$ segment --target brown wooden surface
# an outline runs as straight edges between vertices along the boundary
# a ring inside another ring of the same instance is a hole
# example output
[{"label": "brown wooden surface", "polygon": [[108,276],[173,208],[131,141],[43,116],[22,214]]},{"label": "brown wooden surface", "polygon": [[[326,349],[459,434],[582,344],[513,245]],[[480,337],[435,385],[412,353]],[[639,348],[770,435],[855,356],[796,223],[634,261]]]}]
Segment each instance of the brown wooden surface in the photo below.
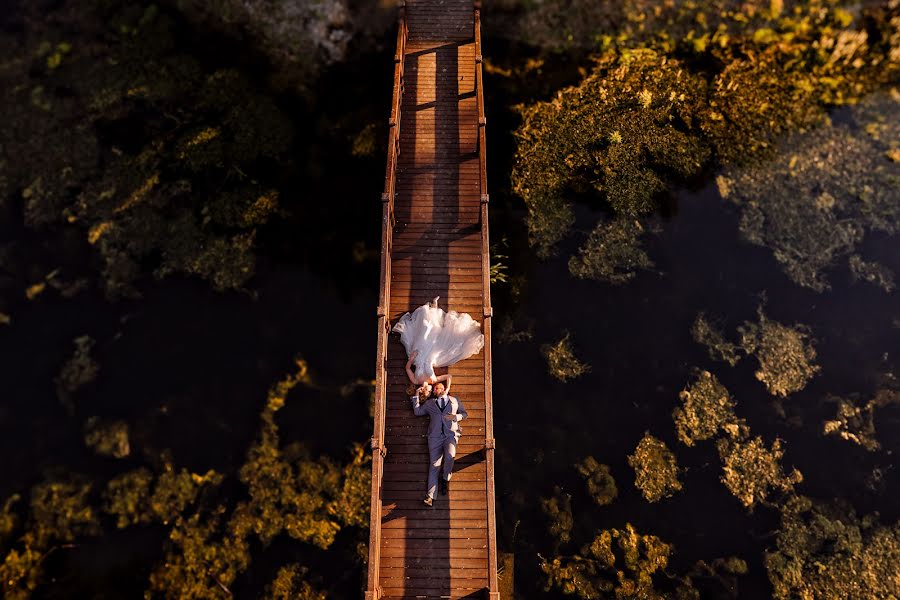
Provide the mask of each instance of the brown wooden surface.
[{"label": "brown wooden surface", "polygon": [[[372,528],[367,598],[451,597],[496,596],[496,540],[494,508],[492,413],[490,403],[490,306],[484,134],[478,15],[472,0],[407,0],[401,14],[395,94],[386,181],[377,373],[373,473]],[[414,417],[406,394],[405,353],[397,335],[386,333],[399,317],[436,297],[443,309],[469,313],[484,326],[486,350],[448,369],[454,376],[451,393],[462,401],[470,416],[461,423],[462,433],[449,495],[436,497],[433,508],[424,506],[429,455],[425,438],[427,419]]]}]

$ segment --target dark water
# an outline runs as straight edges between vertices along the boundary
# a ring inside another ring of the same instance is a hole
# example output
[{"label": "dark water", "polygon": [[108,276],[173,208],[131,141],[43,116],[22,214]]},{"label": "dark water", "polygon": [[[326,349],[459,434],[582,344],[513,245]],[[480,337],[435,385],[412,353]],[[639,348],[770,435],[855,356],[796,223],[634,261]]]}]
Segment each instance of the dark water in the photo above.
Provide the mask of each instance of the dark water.
[{"label": "dark water", "polygon": [[[655,269],[621,288],[570,277],[565,260],[580,240],[573,236],[557,258],[540,263],[526,247],[523,207],[506,192],[514,122],[507,108],[514,94],[488,79],[492,238],[508,257],[509,276],[527,281],[520,296],[512,297],[509,283],[494,288],[495,332],[505,318],[534,331],[532,341],[494,344],[494,388],[499,549],[516,554],[515,587],[522,598],[558,596],[544,591],[537,555],[554,549],[538,502],[558,485],[573,496],[576,541],[588,541],[595,530],[632,525],[675,545],[672,572],[683,572],[698,560],[735,555],[748,561],[750,573],[739,582],[740,598],[763,598],[771,593],[761,558],[777,525],[777,513],[762,507],[749,515],[719,482],[720,463],[712,443],[686,448],[677,441],[671,413],[696,367],[712,370],[736,399],[754,434],[786,440],[785,469],[798,468],[805,476],[797,490],[814,498],[846,498],[862,513],[878,510],[886,523],[900,518],[900,482],[894,469],[875,492],[865,482],[874,467],[888,468],[900,446],[900,411],[889,407],[876,415],[882,450],[876,454],[819,433],[823,419],[834,415],[824,395],[874,392],[879,374],[897,368],[897,299],[872,286],[851,283],[849,273],[837,267],[832,273],[833,290],[819,295],[789,282],[768,251],[739,240],[736,210],[724,204],[710,181],[677,193],[669,215],[657,218],[661,233],[648,237]],[[381,52],[361,51],[324,74],[311,105],[288,96],[278,98],[299,124],[293,162],[283,173],[282,199],[291,216],[262,232],[252,293],[214,293],[202,282],[178,278],[142,282],[140,300],[110,303],[95,289],[66,300],[47,293],[37,301],[7,300],[13,323],[0,330],[0,453],[4,458],[1,497],[26,490],[49,473],[71,470],[102,482],[168,448],[176,464],[200,472],[213,468],[229,474],[240,463],[254,438],[267,387],[288,372],[296,355],[309,361],[315,386],[299,390],[279,417],[283,444],[301,440],[315,453],[343,459],[349,446],[370,436],[367,390],[339,393],[342,385],[372,378],[384,148],[367,158],[350,157],[351,138],[369,123],[377,123],[380,144],[390,99],[390,47]],[[690,327],[700,310],[719,319],[728,331],[754,317],[764,295],[767,316],[784,324],[805,323],[811,330],[822,371],[807,388],[783,402],[791,422],[779,416],[748,358],[734,368],[715,362],[690,338]],[[161,554],[164,530],[133,528],[88,541],[51,559],[40,597],[136,597]],[[352,559],[351,541],[339,539],[332,552],[316,554],[283,540],[254,555],[254,565],[235,591],[240,598],[270,581],[274,566],[296,557],[333,583],[334,597],[356,597],[364,567]],[[646,430],[667,443],[685,468],[684,491],[657,504],[647,504],[633,485],[634,473],[625,461]],[[57,400],[53,379],[72,352],[71,339],[86,333],[98,341],[93,354],[101,369],[97,380],[77,393],[74,417]],[[132,430],[133,457],[120,461],[97,457],[84,446],[81,425],[91,415],[126,419]],[[589,374],[567,385],[550,378],[538,347],[558,340],[566,330],[572,333],[577,355],[593,367]],[[611,466],[620,495],[608,508],[593,507],[572,465],[590,455]],[[15,224],[14,211],[5,221],[3,241],[19,241],[39,263],[59,263],[59,247]],[[861,249],[865,255],[900,272],[894,240],[872,236]],[[599,215],[579,206],[577,227],[588,232]],[[88,254],[67,259],[88,269],[92,259]]]}]

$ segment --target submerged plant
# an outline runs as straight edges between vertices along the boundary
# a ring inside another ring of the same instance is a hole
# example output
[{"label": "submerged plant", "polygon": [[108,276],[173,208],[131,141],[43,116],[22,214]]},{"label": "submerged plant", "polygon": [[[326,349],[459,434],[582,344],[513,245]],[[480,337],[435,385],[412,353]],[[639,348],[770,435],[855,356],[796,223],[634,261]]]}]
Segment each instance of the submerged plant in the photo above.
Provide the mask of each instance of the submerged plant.
[{"label": "submerged plant", "polygon": [[873,398],[862,404],[854,396],[848,399],[832,396],[827,399],[837,405],[835,417],[824,422],[822,431],[826,435],[834,435],[858,445],[870,451],[877,451],[882,447],[876,436],[874,417],[877,410],[893,404],[900,404],[900,392],[887,389],[881,389],[876,392]]},{"label": "submerged plant", "polygon": [[130,447],[127,422],[121,420],[106,422],[95,416],[88,419],[85,424],[84,429],[85,444],[100,455],[121,458],[127,457],[131,452]]},{"label": "submerged plant", "polygon": [[789,327],[768,319],[760,307],[758,311],[758,323],[746,322],[739,330],[744,351],[755,356],[760,366],[755,374],[757,379],[764,383],[770,394],[784,398],[790,394],[803,389],[809,380],[820,371],[820,367],[814,363],[816,352],[809,340],[809,335],[802,326]]},{"label": "submerged plant", "polygon": [[99,373],[99,365],[90,354],[95,342],[90,336],[85,335],[74,339],[75,351],[62,367],[56,379],[56,385],[57,395],[60,401],[70,412],[74,412],[74,404],[71,396],[83,386],[93,381]]},{"label": "submerged plant", "polygon": [[571,533],[574,525],[574,521],[572,513],[571,495],[565,493],[556,485],[553,497],[541,500],[541,509],[549,521],[549,530],[551,534],[556,542],[557,546],[567,543],[571,540]]},{"label": "submerged plant", "polygon": [[760,436],[754,438],[740,439],[720,438],[717,443],[718,452],[723,465],[722,481],[729,490],[744,506],[752,511],[755,506],[767,500],[772,490],[776,489],[786,493],[792,491],[794,486],[803,480],[801,473],[795,469],[788,475],[784,473],[780,462],[783,455],[781,440],[776,440],[768,449]]},{"label": "submerged plant", "polygon": [[[525,13],[553,13],[541,26],[558,19],[567,23],[560,31],[583,31],[587,23],[596,23],[599,30],[579,43],[599,50],[593,66],[579,84],[559,90],[555,98],[519,107],[523,122],[515,133],[518,142],[512,176],[513,191],[523,199],[528,210],[529,239],[540,256],[551,255],[574,223],[573,202],[603,203],[619,217],[631,218],[651,212],[659,206],[658,197],[710,167],[743,164],[770,156],[783,135],[825,124],[827,107],[858,102],[868,93],[895,81],[900,65],[900,37],[896,33],[895,7],[888,1],[866,8],[857,19],[831,2],[797,3],[783,13],[767,1],[735,2],[720,0],[713,5],[674,3],[649,10],[640,2],[610,3],[541,3]],[[811,205],[776,210],[787,215],[802,211],[795,220],[760,221],[773,201],[770,186],[745,185],[743,181],[730,186],[746,205],[763,207],[750,213],[743,229],[749,239],[762,225],[767,245],[787,246],[778,259],[800,268],[791,275],[818,286],[815,262],[826,264],[834,253],[846,252],[860,235],[853,226]],[[882,190],[872,186],[866,194],[879,203],[897,186],[870,168],[876,164],[869,155],[867,167],[855,170],[846,181],[881,180]],[[811,230],[794,253],[795,225],[809,220]],[[807,159],[811,166],[823,158],[832,163],[854,154],[852,150]],[[799,196],[776,192],[779,207]],[[879,149],[879,160],[888,162],[892,148]],[[785,144],[786,148],[809,147],[795,139]],[[699,66],[717,64],[715,70]],[[750,169],[769,170],[766,165]]]},{"label": "submerged plant", "polygon": [[638,220],[621,218],[608,222],[602,222],[597,224],[585,243],[579,250],[578,255],[570,257],[568,265],[570,273],[576,277],[594,279],[617,285],[626,283],[634,278],[637,270],[647,270],[653,268],[654,264],[640,244],[640,237],[644,232],[644,228]]},{"label": "submerged plant", "polygon": [[886,525],[879,522],[877,514],[866,515],[860,518],[848,502],[819,502],[803,496],[792,496],[781,508],[781,527],[776,536],[775,548],[765,553],[765,566],[773,588],[773,597],[777,600],[786,600],[794,598],[840,598],[850,600],[863,600],[896,597],[900,584],[897,566],[900,562],[900,523]]},{"label": "submerged plant", "polygon": [[680,441],[688,446],[693,446],[696,442],[711,439],[722,431],[731,437],[742,437],[748,435],[748,427],[735,415],[734,408],[736,404],[727,390],[711,372],[699,371],[695,381],[678,394],[683,405],[673,410],[673,417]]},{"label": "submerged plant", "polygon": [[647,501],[653,503],[672,496],[683,488],[678,478],[680,471],[675,456],[665,443],[647,432],[638,444],[633,455],[628,455],[628,463],[635,471],[635,484]]},{"label": "submerged plant", "polygon": [[588,456],[581,462],[576,465],[576,469],[584,479],[589,493],[591,497],[597,505],[602,506],[612,503],[619,493],[614,479],[611,473],[608,465],[599,463],[593,456]]},{"label": "submerged plant", "polygon": [[698,315],[691,329],[691,334],[694,341],[707,347],[710,358],[727,362],[732,367],[736,365],[742,357],[740,346],[727,340],[723,334],[708,321],[705,315],[701,311]]},{"label": "submerged plant", "polygon": [[571,333],[566,333],[563,338],[554,344],[546,344],[541,347],[541,352],[547,361],[550,374],[555,378],[564,383],[581,376],[590,371],[590,365],[582,362],[575,356],[571,341]]}]

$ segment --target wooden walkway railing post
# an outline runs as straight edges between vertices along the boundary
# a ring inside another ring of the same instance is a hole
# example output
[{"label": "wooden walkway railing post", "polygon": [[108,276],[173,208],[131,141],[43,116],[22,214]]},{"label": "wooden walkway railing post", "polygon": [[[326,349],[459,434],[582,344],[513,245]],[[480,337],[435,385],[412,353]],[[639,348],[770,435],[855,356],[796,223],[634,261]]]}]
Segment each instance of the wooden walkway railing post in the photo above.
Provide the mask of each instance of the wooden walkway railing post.
[{"label": "wooden walkway railing post", "polygon": [[382,229],[380,286],[377,313],[378,327],[377,332],[374,428],[371,444],[372,454],[372,467],[369,558],[367,585],[365,600],[376,600],[383,595],[379,580],[381,539],[382,497],[384,462],[387,451],[384,441],[385,437],[387,370],[386,364],[388,336],[390,326],[389,319],[392,241],[394,222],[394,204],[396,196],[396,170],[400,147],[401,104],[403,96],[405,55],[408,32],[404,1],[400,0],[399,9],[397,48],[395,56],[394,85],[389,126],[388,157],[382,201]]},{"label": "wooden walkway railing post", "polygon": [[474,0],[474,22],[476,97],[478,116],[477,152],[479,160],[479,174],[481,207],[480,218],[482,245],[483,309],[483,332],[485,337],[484,354],[485,367],[484,372],[486,478],[487,492],[489,600],[499,600],[498,565],[496,539],[496,507],[494,473],[495,441],[493,434],[492,393],[492,324],[493,310],[491,302],[490,288],[489,199],[487,183],[486,148],[486,120],[483,89],[483,61],[480,18],[481,12],[481,0]]}]

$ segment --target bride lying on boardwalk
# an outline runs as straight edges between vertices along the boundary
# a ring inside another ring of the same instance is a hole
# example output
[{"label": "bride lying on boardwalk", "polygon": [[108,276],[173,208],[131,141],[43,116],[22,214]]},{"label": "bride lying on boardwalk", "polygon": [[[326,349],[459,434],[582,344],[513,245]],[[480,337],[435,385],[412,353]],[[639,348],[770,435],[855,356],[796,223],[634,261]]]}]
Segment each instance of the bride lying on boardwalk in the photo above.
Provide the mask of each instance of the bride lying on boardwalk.
[{"label": "bride lying on boardwalk", "polygon": [[412,313],[405,313],[394,326],[393,331],[400,333],[400,338],[409,356],[405,369],[412,384],[433,383],[448,380],[449,375],[436,376],[434,369],[450,366],[479,352],[484,347],[484,336],[481,332],[480,323],[476,321],[468,314],[462,314],[452,311],[446,312],[437,306],[438,297],[431,302],[419,307]]}]

